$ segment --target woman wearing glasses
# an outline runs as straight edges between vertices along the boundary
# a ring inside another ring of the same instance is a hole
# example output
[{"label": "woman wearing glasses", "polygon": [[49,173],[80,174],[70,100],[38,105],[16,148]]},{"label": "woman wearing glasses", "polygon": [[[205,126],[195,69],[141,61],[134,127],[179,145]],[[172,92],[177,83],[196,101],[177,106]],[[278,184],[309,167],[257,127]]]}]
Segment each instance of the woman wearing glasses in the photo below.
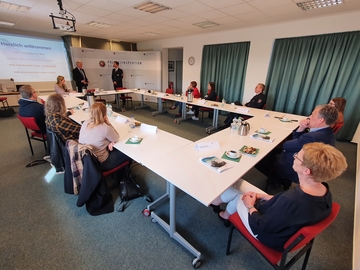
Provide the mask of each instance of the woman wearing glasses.
[{"label": "woman wearing glasses", "polygon": [[[240,184],[240,191],[233,188],[227,190],[213,201],[213,205],[214,211],[218,210],[220,219],[224,219],[225,226],[229,224],[228,218],[233,214],[237,212],[243,223],[250,233],[262,243],[278,251],[282,251],[285,243],[290,237],[302,227],[317,223],[325,218],[331,213],[332,199],[328,184],[326,182],[339,176],[347,167],[346,160],[342,153],[332,146],[316,142],[304,145],[300,152],[294,154],[293,168],[299,176],[299,185],[292,189],[278,194],[274,196],[267,194],[243,180]],[[225,211],[221,211],[219,205],[224,202],[228,203]]]}]

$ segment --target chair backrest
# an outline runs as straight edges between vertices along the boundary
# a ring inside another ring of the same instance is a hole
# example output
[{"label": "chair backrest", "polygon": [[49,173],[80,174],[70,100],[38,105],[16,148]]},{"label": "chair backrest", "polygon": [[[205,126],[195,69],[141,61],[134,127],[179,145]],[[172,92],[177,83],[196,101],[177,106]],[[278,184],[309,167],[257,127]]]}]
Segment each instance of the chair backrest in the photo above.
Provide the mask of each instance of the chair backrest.
[{"label": "chair backrest", "polygon": [[40,131],[40,129],[36,122],[36,121],[35,117],[23,117],[18,114],[17,116],[21,122],[24,126],[25,128],[30,129],[34,131]]},{"label": "chair backrest", "polygon": [[166,88],[166,93],[169,94],[174,94],[174,89],[168,88],[167,90]]},{"label": "chair backrest", "polygon": [[95,89],[87,89],[87,91],[86,89],[87,93],[95,93]]},{"label": "chair backrest", "polygon": [[339,131],[344,124],[344,122],[340,123],[339,123],[333,126],[332,129],[335,135],[338,131]]},{"label": "chair backrest", "polygon": [[333,202],[332,205],[332,210],[329,216],[323,220],[315,224],[303,227],[296,233],[285,243],[284,247],[285,249],[294,241],[298,238],[303,238],[304,236],[304,239],[294,247],[290,250],[292,251],[296,250],[304,246],[319,234],[326,228],[334,221],[338,214],[340,209],[340,205],[337,203]]},{"label": "chair backrest", "polygon": [[117,87],[116,90],[122,90],[126,89],[126,87]]}]

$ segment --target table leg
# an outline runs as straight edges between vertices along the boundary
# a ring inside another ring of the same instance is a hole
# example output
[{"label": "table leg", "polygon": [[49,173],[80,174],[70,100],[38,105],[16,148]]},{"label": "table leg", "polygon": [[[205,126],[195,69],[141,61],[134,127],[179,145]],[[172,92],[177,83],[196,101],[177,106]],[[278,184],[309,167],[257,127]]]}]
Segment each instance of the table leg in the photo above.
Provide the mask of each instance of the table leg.
[{"label": "table leg", "polygon": [[213,121],[213,125],[209,127],[208,126],[205,130],[206,133],[210,134],[212,131],[217,129],[218,127],[218,117],[219,111],[218,109],[214,109]]},{"label": "table leg", "polygon": [[186,120],[187,115],[186,112],[186,102],[182,102],[182,117],[180,118],[176,118],[174,121],[174,123],[180,124],[180,122]]},{"label": "table leg", "polygon": [[119,99],[120,94],[117,94],[115,95],[117,107],[118,111],[120,108],[120,97]]},{"label": "table leg", "polygon": [[152,112],[152,115],[155,116],[156,114],[160,114],[163,113],[163,107],[162,109],[163,105],[162,98],[157,98],[158,102],[158,111]]},{"label": "table leg", "polygon": [[144,103],[144,95],[141,95],[141,105],[139,106],[134,107],[134,110],[142,108],[149,108],[151,107],[145,104]]},{"label": "table leg", "polygon": [[[159,225],[163,227],[164,230],[168,232],[170,237],[174,239],[194,255],[195,255],[197,260],[200,260],[201,254],[198,250],[197,250],[185,239],[177,232],[176,231],[176,187],[172,184],[169,182],[167,182],[167,194],[165,195],[169,195],[170,203],[169,216],[170,214],[170,221],[168,225],[166,222],[153,212],[151,212],[151,215],[152,221],[156,221]],[[163,201],[165,199],[161,197]]]}]

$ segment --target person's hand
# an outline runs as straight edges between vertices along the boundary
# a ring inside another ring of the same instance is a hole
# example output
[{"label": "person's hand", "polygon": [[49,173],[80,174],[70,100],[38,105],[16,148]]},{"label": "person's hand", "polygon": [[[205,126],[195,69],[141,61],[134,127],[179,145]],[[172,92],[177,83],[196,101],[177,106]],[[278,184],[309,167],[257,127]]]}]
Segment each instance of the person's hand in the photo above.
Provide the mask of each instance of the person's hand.
[{"label": "person's hand", "polygon": [[70,115],[73,115],[75,111],[73,110],[75,109],[71,109],[68,111],[72,114]]},{"label": "person's hand", "polygon": [[104,117],[104,121],[107,125],[111,125],[109,120],[108,116],[106,116]]},{"label": "person's hand", "polygon": [[82,85],[83,84],[86,84],[86,81],[85,80],[81,80]]},{"label": "person's hand", "polygon": [[256,193],[256,199],[259,200],[267,201],[271,199],[273,196],[274,195],[270,195],[261,193]]},{"label": "person's hand", "polygon": [[109,152],[110,151],[114,150],[113,149],[113,145],[116,144],[114,142],[110,142],[108,145]]},{"label": "person's hand", "polygon": [[115,81],[112,83],[115,85],[117,85],[117,82]]},{"label": "person's hand", "polygon": [[242,198],[241,198],[245,206],[248,208],[255,205],[255,204],[257,197],[255,192],[247,192],[242,195]]},{"label": "person's hand", "polygon": [[308,127],[309,129],[310,123],[310,119],[308,118],[301,120],[299,124],[299,128],[297,130],[298,132],[302,132],[306,130]]}]

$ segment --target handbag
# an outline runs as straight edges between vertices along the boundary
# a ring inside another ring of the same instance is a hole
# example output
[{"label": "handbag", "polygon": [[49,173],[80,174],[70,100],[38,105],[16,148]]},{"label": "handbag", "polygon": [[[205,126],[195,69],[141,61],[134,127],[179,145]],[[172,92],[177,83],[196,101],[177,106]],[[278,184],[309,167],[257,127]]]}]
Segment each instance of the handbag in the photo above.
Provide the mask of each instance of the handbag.
[{"label": "handbag", "polygon": [[119,189],[120,203],[117,207],[116,210],[119,212],[123,212],[128,206],[130,200],[140,197],[143,197],[146,201],[151,202],[152,202],[151,198],[143,194],[143,193],[139,184],[135,181],[130,173],[130,170],[126,170],[124,174],[122,179],[120,180]]}]

